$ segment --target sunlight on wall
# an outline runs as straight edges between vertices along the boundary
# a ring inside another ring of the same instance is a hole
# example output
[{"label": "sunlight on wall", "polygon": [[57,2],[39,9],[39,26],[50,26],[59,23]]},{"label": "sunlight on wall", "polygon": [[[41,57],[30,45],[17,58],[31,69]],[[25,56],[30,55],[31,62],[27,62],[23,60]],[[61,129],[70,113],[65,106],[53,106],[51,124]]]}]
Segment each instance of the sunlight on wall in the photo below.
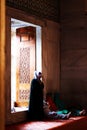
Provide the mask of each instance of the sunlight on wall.
[{"label": "sunlight on wall", "polygon": [[16,36],[15,29],[13,32],[12,30],[11,39],[11,108],[15,107],[14,106],[14,102],[16,101],[16,59],[17,55],[16,57],[17,53],[17,49],[18,49],[17,43],[16,39],[17,41]]},{"label": "sunlight on wall", "polygon": [[41,36],[41,27],[39,25],[36,29],[36,70],[41,71],[42,71],[42,51],[41,48],[42,50],[41,45],[42,45],[41,40],[42,39]]}]

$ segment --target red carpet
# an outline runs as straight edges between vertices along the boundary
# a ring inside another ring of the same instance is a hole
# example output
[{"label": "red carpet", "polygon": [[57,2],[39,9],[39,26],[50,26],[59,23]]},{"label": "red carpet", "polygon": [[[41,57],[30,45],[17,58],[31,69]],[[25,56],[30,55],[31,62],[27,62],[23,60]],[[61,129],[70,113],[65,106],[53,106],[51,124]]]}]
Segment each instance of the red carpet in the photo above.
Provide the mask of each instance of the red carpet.
[{"label": "red carpet", "polygon": [[62,120],[48,121],[43,121],[29,122],[24,123],[15,125],[11,125],[6,127],[6,130],[87,130],[87,116],[83,117],[71,117],[70,119],[66,120]]}]

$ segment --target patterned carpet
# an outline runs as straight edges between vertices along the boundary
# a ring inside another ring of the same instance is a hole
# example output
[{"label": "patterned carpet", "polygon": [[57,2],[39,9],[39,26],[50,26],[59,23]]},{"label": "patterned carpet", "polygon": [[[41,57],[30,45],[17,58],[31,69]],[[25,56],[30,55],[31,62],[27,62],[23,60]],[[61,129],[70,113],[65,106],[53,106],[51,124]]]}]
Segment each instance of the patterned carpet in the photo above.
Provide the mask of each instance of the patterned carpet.
[{"label": "patterned carpet", "polygon": [[71,117],[70,119],[66,120],[62,120],[48,121],[42,121],[28,122],[15,125],[6,126],[6,130],[87,130],[87,117]]}]

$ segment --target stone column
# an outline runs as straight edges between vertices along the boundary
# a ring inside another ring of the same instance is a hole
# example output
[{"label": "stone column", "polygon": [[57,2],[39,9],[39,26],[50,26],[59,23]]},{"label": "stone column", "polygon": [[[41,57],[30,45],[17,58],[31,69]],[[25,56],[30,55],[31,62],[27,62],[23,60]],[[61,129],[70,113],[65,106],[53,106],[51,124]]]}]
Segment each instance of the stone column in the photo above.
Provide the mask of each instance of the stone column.
[{"label": "stone column", "polygon": [[5,94],[4,91],[5,93],[4,87],[5,89],[5,80],[4,76],[5,70],[5,0],[0,0],[0,129],[2,130],[6,129],[4,128],[5,124]]}]

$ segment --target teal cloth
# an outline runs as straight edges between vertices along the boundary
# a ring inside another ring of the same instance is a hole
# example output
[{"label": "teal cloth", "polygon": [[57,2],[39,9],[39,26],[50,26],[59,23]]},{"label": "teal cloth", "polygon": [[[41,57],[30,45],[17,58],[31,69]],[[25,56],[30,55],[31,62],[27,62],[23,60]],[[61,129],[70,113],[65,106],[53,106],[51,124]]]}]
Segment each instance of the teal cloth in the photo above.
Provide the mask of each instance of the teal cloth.
[{"label": "teal cloth", "polygon": [[61,110],[57,111],[57,114],[67,114],[69,111],[65,109],[63,110]]}]

